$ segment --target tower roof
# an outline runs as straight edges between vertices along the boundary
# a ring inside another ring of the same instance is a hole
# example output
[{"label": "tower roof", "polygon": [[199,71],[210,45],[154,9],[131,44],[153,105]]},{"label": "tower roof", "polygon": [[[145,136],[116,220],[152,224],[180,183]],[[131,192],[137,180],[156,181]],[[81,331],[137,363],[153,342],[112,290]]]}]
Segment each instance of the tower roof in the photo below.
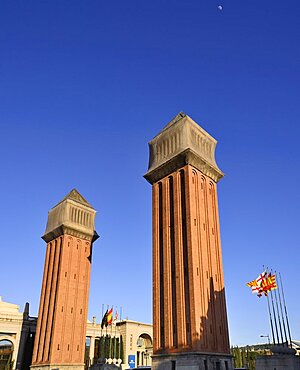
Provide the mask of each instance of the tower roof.
[{"label": "tower roof", "polygon": [[57,204],[49,211],[47,224],[45,234],[42,238],[47,242],[48,242],[58,236],[64,234],[68,234],[85,239],[91,239],[95,240],[96,234],[94,227],[94,223],[96,212],[89,202],[74,188]]},{"label": "tower roof", "polygon": [[76,202],[81,203],[81,204],[94,209],[88,201],[80,194],[76,188],[74,188],[57,204],[64,202],[62,201],[68,200],[66,199],[72,200]]},{"label": "tower roof", "polygon": [[177,170],[187,164],[190,164],[217,182],[221,179],[224,175],[217,165],[215,159],[215,149],[217,141],[200,126],[190,117],[183,112],[179,112],[149,143],[150,154],[148,170],[144,177],[151,183],[153,183]]},{"label": "tower roof", "polygon": [[176,115],[160,132],[161,133],[168,129],[169,128],[174,125],[185,117],[188,116],[183,112],[182,111]]}]

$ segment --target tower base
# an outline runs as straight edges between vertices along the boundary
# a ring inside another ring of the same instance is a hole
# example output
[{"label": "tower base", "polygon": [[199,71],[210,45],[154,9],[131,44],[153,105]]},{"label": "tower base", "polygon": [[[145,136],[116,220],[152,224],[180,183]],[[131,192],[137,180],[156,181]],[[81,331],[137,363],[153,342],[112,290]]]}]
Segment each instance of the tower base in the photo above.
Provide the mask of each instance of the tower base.
[{"label": "tower base", "polygon": [[186,352],[184,353],[168,354],[164,355],[160,354],[152,356],[152,370],[233,370],[232,356],[224,354],[205,353],[199,352]]},{"label": "tower base", "polygon": [[37,364],[38,365],[32,365],[30,366],[30,370],[84,370],[85,368],[84,364],[44,364],[46,365],[40,364],[41,365]]}]

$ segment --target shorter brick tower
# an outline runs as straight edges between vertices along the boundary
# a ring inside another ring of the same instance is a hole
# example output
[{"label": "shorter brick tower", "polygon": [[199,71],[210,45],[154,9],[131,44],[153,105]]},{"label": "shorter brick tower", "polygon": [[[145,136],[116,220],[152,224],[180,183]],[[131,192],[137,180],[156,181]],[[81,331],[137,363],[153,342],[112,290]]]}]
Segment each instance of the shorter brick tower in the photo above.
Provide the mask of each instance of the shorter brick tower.
[{"label": "shorter brick tower", "polygon": [[93,226],[96,212],[90,204],[81,196],[77,190],[73,189],[65,198],[49,211],[46,231],[43,238],[47,244],[46,254],[36,334],[31,368],[35,370],[57,369],[64,370],[84,370],[84,365],[86,326],[87,321],[91,263],[92,257],[92,244],[98,237]]},{"label": "shorter brick tower", "polygon": [[232,363],[230,353],[221,250],[217,195],[217,182],[224,176],[215,161],[214,154],[216,141],[186,114],[180,113],[149,143],[150,149],[149,169],[145,177],[152,185],[153,225],[153,369],[172,370],[179,369],[200,370],[232,370]]}]

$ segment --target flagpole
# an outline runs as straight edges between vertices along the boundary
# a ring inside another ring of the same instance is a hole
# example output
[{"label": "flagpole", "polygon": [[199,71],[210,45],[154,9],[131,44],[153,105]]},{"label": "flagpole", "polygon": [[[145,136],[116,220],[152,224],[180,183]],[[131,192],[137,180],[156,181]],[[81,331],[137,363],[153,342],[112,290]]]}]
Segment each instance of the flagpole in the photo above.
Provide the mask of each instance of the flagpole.
[{"label": "flagpole", "polygon": [[[104,304],[102,302],[102,311],[101,320],[103,320]],[[103,329],[101,324],[101,326],[101,338],[102,336],[102,331]]]},{"label": "flagpole", "polygon": [[269,298],[268,294],[267,297],[267,299],[268,309],[270,321],[272,336],[274,346],[275,345],[275,341],[274,330],[272,317],[270,309]]},{"label": "flagpole", "polygon": [[[270,307],[269,297],[267,293],[266,298],[267,296],[267,302],[269,315],[270,321],[271,330],[272,334],[273,344],[274,345],[276,344],[275,340],[274,329],[273,323],[272,316],[271,312]],[[268,269],[267,267],[266,270],[264,264],[263,267],[263,271],[267,271]]]},{"label": "flagpole", "polygon": [[271,301],[273,313],[274,320],[275,326],[276,335],[277,339],[277,344],[279,344],[279,339],[278,328],[276,316],[275,311],[273,296],[272,291],[270,293],[271,297]]},{"label": "flagpole", "polygon": [[[280,334],[282,343],[282,345],[284,341],[283,338],[283,334],[282,330],[280,314],[279,309],[277,295],[276,289],[275,288],[274,293],[276,306],[278,318]],[[271,275],[273,275],[272,269],[271,271]]]},{"label": "flagpole", "polygon": [[[107,338],[107,325],[108,327],[107,323],[107,319],[106,321],[106,326],[105,324],[106,328],[106,334],[105,334]],[[108,304],[107,307],[107,311],[108,313],[109,306]]]},{"label": "flagpole", "polygon": [[[277,342],[277,344],[279,344],[279,340],[278,329],[276,317],[275,311],[273,298],[272,291],[270,291],[271,298],[271,302],[273,314],[274,321],[276,334]],[[267,274],[269,273],[268,268],[268,267],[266,268]],[[268,292],[267,293],[268,295]]]},{"label": "flagpole", "polygon": [[283,335],[281,320],[280,315],[278,303],[277,297],[277,293],[275,289],[274,293],[276,306],[276,307],[278,319],[279,327],[280,335],[282,343],[284,342]]},{"label": "flagpole", "polygon": [[[114,339],[115,337],[114,342],[114,357],[116,360],[116,351],[117,353],[116,348],[117,350],[116,341],[116,324],[117,320],[116,318],[114,325],[115,323],[115,335]],[[117,311],[118,313],[117,309],[117,305],[116,307],[116,311],[115,318],[117,315]]]},{"label": "flagpole", "polygon": [[279,272],[280,282],[282,293],[283,299],[285,312],[287,325],[289,337],[290,343],[291,348],[292,346],[292,344],[291,335],[289,323],[287,311],[285,300],[284,292],[283,287],[281,276],[281,275]]},{"label": "flagpole", "polygon": [[[119,339],[119,360],[121,357],[121,334],[120,332]],[[122,306],[120,306],[120,321],[122,321]],[[121,324],[120,327],[118,328],[121,328]]]},{"label": "flagpole", "polygon": [[[278,286],[278,292],[280,307],[282,319],[284,332],[285,337],[285,341],[288,347],[288,339],[286,329],[286,323],[284,317],[282,306],[282,301],[279,287],[279,283]],[[275,274],[276,276],[276,272],[275,270]]]},{"label": "flagpole", "polygon": [[[111,328],[111,332],[110,345],[110,352],[109,350],[110,354],[110,358],[112,358],[112,322],[111,320],[111,325],[110,323]],[[111,309],[112,311],[112,319],[113,321],[113,305]]]}]

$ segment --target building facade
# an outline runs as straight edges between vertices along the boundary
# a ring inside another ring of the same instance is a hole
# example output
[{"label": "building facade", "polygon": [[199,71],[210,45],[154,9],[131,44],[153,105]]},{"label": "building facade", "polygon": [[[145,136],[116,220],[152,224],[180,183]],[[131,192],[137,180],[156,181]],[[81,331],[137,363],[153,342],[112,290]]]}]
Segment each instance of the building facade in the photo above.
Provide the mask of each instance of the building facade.
[{"label": "building facade", "polygon": [[[148,324],[126,319],[118,321],[106,329],[106,328],[101,329],[101,325],[96,323],[95,317],[92,323],[88,322],[86,335],[87,337],[87,354],[86,358],[89,362],[89,365],[96,364],[98,360],[103,358],[103,352],[100,347],[103,347],[103,340],[101,343],[101,338],[108,336],[113,338],[113,342],[110,351],[109,362],[117,363],[120,358],[122,361],[122,369],[128,369],[130,359],[133,361],[135,366],[149,366],[152,364],[153,344],[153,333],[152,324]],[[114,345],[114,338],[121,344],[121,348]]]},{"label": "building facade", "polygon": [[4,302],[0,296],[0,369],[2,370],[9,369],[28,370],[31,363],[31,359],[33,350],[33,345],[36,329],[36,318],[30,317],[29,314],[29,305],[27,302],[23,312],[20,312],[18,305],[6,302]]},{"label": "building facade", "polygon": [[[152,337],[153,339],[152,325],[130,320],[122,320],[118,321],[113,325],[103,329],[94,316],[92,321],[87,321],[85,338],[86,342],[85,349],[85,369],[94,364],[101,358],[100,342],[103,337],[108,336],[122,341],[122,352],[119,346],[110,352],[113,354],[111,361],[114,362],[122,357],[122,369],[126,369],[129,367],[128,358],[134,359],[134,366],[147,366],[152,364]],[[29,315],[29,303],[25,305],[24,312],[20,312],[19,305],[3,302],[0,296],[0,370],[29,370],[33,351],[33,344],[36,332],[37,318]]]}]

